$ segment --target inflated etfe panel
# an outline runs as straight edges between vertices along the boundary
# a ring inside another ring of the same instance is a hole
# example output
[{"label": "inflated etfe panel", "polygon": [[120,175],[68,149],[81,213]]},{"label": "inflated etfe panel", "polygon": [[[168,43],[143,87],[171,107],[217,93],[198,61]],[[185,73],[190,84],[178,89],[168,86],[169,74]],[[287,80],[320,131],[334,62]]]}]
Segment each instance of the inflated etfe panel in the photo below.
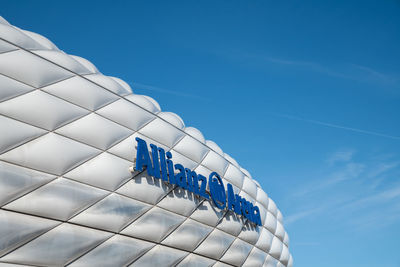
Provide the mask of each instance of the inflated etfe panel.
[{"label": "inflated etfe panel", "polygon": [[[43,36],[14,27],[0,17],[0,245],[0,265],[14,264],[47,266],[51,265],[94,266],[292,266],[292,258],[288,250],[289,238],[284,229],[280,211],[249,173],[212,141],[206,140],[199,130],[186,126],[178,115],[163,111],[155,100],[147,96],[133,94],[128,84],[117,78],[103,75],[88,61],[80,57],[67,55]],[[170,180],[178,171],[173,169],[161,177],[151,172],[155,154],[162,170],[168,159],[185,168],[192,177],[205,177],[205,186],[201,196],[198,189],[188,188]],[[215,180],[232,191],[212,192]],[[224,199],[244,200],[235,206]],[[240,203],[248,205],[246,211],[240,211]],[[223,179],[208,179],[214,173]],[[140,152],[140,166],[135,166]],[[140,146],[145,150],[137,151]]]}]

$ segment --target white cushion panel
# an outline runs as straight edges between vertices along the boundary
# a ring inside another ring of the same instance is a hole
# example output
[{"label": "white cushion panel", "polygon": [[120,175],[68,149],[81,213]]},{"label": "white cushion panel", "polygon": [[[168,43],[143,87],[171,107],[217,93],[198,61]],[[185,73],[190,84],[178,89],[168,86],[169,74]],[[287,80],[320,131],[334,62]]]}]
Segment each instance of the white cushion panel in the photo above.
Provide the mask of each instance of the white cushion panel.
[{"label": "white cushion panel", "polygon": [[151,206],[142,202],[116,194],[111,194],[92,206],[71,219],[70,222],[87,226],[106,230],[116,232],[118,232],[126,225],[151,208]]},{"label": "white cushion panel", "polygon": [[241,217],[232,211],[229,210],[225,215],[223,220],[218,224],[217,228],[226,232],[234,236],[238,236],[241,231],[243,226]]},{"label": "white cushion panel", "polygon": [[98,115],[93,113],[90,114],[67,125],[56,130],[56,132],[67,137],[71,138],[103,150],[108,148],[123,139],[132,134],[132,130],[128,129]]},{"label": "white cushion panel", "polygon": [[233,265],[223,263],[223,262],[218,261],[212,266],[215,267],[230,267]]},{"label": "white cushion panel", "polygon": [[177,114],[170,112],[162,112],[158,114],[159,117],[167,122],[172,125],[181,130],[183,130],[185,127],[185,125],[183,121]]},{"label": "white cushion panel", "polygon": [[166,238],[162,243],[163,244],[186,250],[193,251],[202,240],[214,229],[209,227],[190,219],[188,219]]},{"label": "white cushion panel", "polygon": [[285,230],[285,234],[283,242],[286,246],[289,246],[290,242],[289,236],[287,232]]},{"label": "white cushion panel", "polygon": [[211,205],[209,201],[203,201],[197,208],[190,217],[195,220],[201,222],[210,226],[215,227],[220,219],[224,215],[224,211],[216,208],[212,205]]},{"label": "white cushion panel", "polygon": [[85,75],[84,77],[109,90],[119,95],[125,95],[132,92],[128,92],[126,88],[125,88],[119,83],[110,77],[105,76],[100,74],[88,74],[90,75]]},{"label": "white cushion panel", "polygon": [[[62,178],[59,178],[22,197],[4,206],[4,208],[16,211],[62,220],[66,220],[81,210],[106,196],[108,192],[96,188]],[[42,208],[46,206],[46,210]]]},{"label": "white cushion panel", "polygon": [[183,251],[167,247],[160,245],[156,245],[158,246],[153,247],[150,251],[136,261],[130,266],[139,267],[144,267],[165,266],[174,266],[184,258],[189,253]]},{"label": "white cushion panel", "polygon": [[175,145],[174,150],[175,150],[184,155],[190,158],[198,163],[200,163],[209,150],[206,146],[195,139],[189,136],[185,136]]},{"label": "white cushion panel", "polygon": [[270,255],[269,254],[266,258],[266,260],[264,264],[264,267],[277,267],[279,262],[279,261]]},{"label": "white cushion panel", "polygon": [[242,265],[249,254],[252,248],[253,247],[249,244],[239,239],[236,239],[221,259],[223,261],[231,264],[236,266],[240,266]]},{"label": "white cushion panel", "polygon": [[39,57],[22,50],[19,50],[1,54],[0,55],[0,73],[37,88],[74,76],[74,74]]},{"label": "white cushion panel", "polygon": [[33,139],[48,132],[42,129],[8,118],[0,115],[0,141],[1,139],[0,148],[0,154],[10,149]]},{"label": "white cushion panel", "polygon": [[183,136],[183,132],[179,130],[170,124],[158,118],[156,118],[156,119],[150,122],[145,126],[141,129],[138,132],[153,139],[169,147],[173,147]]},{"label": "white cushion panel", "polygon": [[260,236],[260,233],[262,229],[262,227],[254,225],[254,224],[248,221],[244,224],[242,230],[239,235],[239,239],[240,238],[250,244],[255,245],[258,240]]},{"label": "white cushion panel", "polygon": [[241,266],[245,267],[262,266],[263,266],[264,263],[267,255],[265,252],[255,247],[254,247],[250,253],[250,254],[243,265]]},{"label": "white cushion panel", "polygon": [[115,235],[91,251],[75,261],[69,266],[74,267],[97,266],[108,267],[121,266],[125,266],[133,261],[145,252],[152,248],[156,244],[140,240],[119,235]]},{"label": "white cushion panel", "polygon": [[209,257],[216,259],[220,259],[223,254],[228,248],[234,240],[234,237],[220,230],[216,229],[214,229],[214,231],[210,233],[208,237],[203,241],[195,251],[196,253]]},{"label": "white cushion panel", "polygon": [[129,100],[147,110],[153,113],[159,113],[161,110],[158,104],[158,103],[155,102],[155,100],[151,101],[148,96],[133,94],[131,94],[125,97],[125,98]]},{"label": "white cushion panel", "polygon": [[257,189],[257,201],[265,207],[265,209],[268,209],[268,205],[269,199],[268,195],[264,192],[264,190],[259,187]]},{"label": "white cushion panel", "polygon": [[269,197],[268,206],[268,211],[272,213],[276,218],[277,215],[277,207],[274,201],[270,198]]},{"label": "white cushion panel", "polygon": [[179,187],[177,187],[169,193],[165,198],[160,201],[157,205],[158,206],[178,214],[185,216],[189,216],[196,208],[199,202],[199,198],[192,193]]},{"label": "white cushion panel", "polygon": [[270,252],[269,251],[271,247],[274,236],[270,231],[265,228],[264,227],[261,231],[260,236],[256,244],[257,247],[266,252]]},{"label": "white cushion panel", "polygon": [[240,167],[236,160],[226,153],[223,153],[223,156],[232,164],[236,167],[240,169]]},{"label": "white cushion panel", "polygon": [[27,49],[45,49],[45,47],[37,42],[27,35],[15,27],[8,25],[4,24],[0,24],[0,38],[4,39],[14,44],[24,48]]},{"label": "white cushion panel", "polygon": [[268,211],[266,217],[266,219],[264,225],[271,233],[275,234],[275,233],[277,226],[277,221],[274,215]]},{"label": "white cushion panel", "polygon": [[100,153],[100,151],[91,147],[53,133],[49,133],[45,135],[0,155],[0,159],[13,163],[29,167],[38,170],[54,174],[60,175],[65,173],[69,170]]},{"label": "white cushion panel", "polygon": [[82,164],[76,168],[69,172],[63,176],[80,182],[81,182],[98,187],[111,191],[115,190],[122,184],[126,181],[130,179],[132,175],[128,168],[132,165],[131,162],[125,160],[106,152],[104,152],[92,159]]},{"label": "white cushion panel", "polygon": [[44,128],[48,130],[53,130],[63,125],[89,113],[90,112],[77,106],[66,102],[53,96],[38,90],[32,92],[0,103],[0,114],[31,124],[38,127]]},{"label": "white cushion panel", "polygon": [[211,259],[194,254],[190,254],[176,266],[181,267],[200,267],[213,266],[215,263],[215,261]]},{"label": "white cushion panel", "polygon": [[75,73],[80,74],[87,74],[91,72],[73,58],[66,54],[61,52],[62,51],[50,50],[37,50],[32,52],[46,59]]},{"label": "white cushion panel", "polygon": [[196,128],[192,127],[186,127],[184,130],[186,133],[192,137],[193,137],[205,145],[206,141],[201,131]]},{"label": "white cushion panel", "polygon": [[0,40],[0,53],[4,53],[16,50],[18,50],[18,47],[15,46],[2,40]]},{"label": "white cushion panel", "polygon": [[283,243],[275,236],[273,239],[269,253],[272,256],[277,259],[279,259],[281,255],[283,247]]},{"label": "white cushion panel", "polygon": [[118,99],[118,96],[117,96],[95,84],[79,76],[75,76],[44,87],[43,86],[42,90],[66,100],[80,106],[93,111],[97,109]]},{"label": "white cushion panel", "polygon": [[133,130],[137,130],[147,123],[155,118],[155,116],[139,107],[123,99],[120,99],[96,111],[99,114],[124,126],[129,128]]},{"label": "white cushion panel", "polygon": [[20,31],[31,38],[38,43],[44,47],[48,50],[54,50],[59,51],[59,49],[49,40],[45,37],[37,33],[31,32],[32,31],[22,30],[20,28]]},{"label": "white cushion panel", "polygon": [[25,264],[29,264],[45,266],[61,266],[79,256],[111,236],[111,234],[104,232],[69,224],[61,224],[43,235],[5,256],[2,260]]},{"label": "white cushion panel", "polygon": [[22,214],[4,210],[0,210],[0,256],[1,256],[47,231],[59,224],[59,222],[55,221],[32,216]]},{"label": "white cushion panel", "polygon": [[229,164],[229,165],[224,176],[225,180],[226,179],[233,184],[240,188],[242,188],[243,183],[244,179],[245,176],[243,174],[237,167],[232,164]]},{"label": "white cushion panel", "polygon": [[278,208],[277,210],[277,217],[276,215],[278,222],[279,220],[282,224],[283,222],[283,216],[280,210]]},{"label": "white cushion panel", "polygon": [[182,223],[185,217],[181,216],[157,207],[154,207],[148,211],[127,227],[120,232],[123,234],[147,240],[155,242],[159,242],[167,235],[171,232]]},{"label": "white cushion panel", "polygon": [[253,199],[257,199],[257,187],[255,183],[254,183],[252,179],[247,176],[245,176],[243,184],[243,186],[242,190],[243,190],[250,195]]},{"label": "white cushion panel", "polygon": [[121,95],[128,95],[132,94],[132,90],[128,83],[127,83],[124,81],[116,77],[107,76],[111,79],[118,83],[121,87],[125,89],[125,92],[123,93],[118,93]]},{"label": "white cushion panel", "polygon": [[137,149],[137,142],[134,138],[138,137],[142,139],[145,140],[148,146],[148,150],[151,151],[151,149],[150,144],[154,144],[159,147],[163,148],[166,152],[170,149],[169,148],[151,139],[136,132],[114,146],[108,149],[108,153],[109,152],[132,162],[135,157],[136,159]]},{"label": "white cushion panel", "polygon": [[5,76],[0,74],[0,102],[1,102],[8,99],[28,92],[34,90],[34,89],[35,88],[25,84]]},{"label": "white cushion panel", "polygon": [[258,206],[260,211],[260,214],[262,225],[265,225],[266,218],[267,214],[267,209],[265,208],[264,207],[261,203],[257,202],[256,201],[256,206]]},{"label": "white cushion panel", "polygon": [[216,171],[219,175],[223,176],[228,166],[228,163],[225,158],[224,158],[218,154],[213,151],[210,151],[205,157],[202,162],[202,165],[213,171]]},{"label": "white cushion panel", "polygon": [[290,253],[289,260],[287,266],[288,267],[292,267],[293,265],[293,258],[291,254]]},{"label": "white cushion panel", "polygon": [[290,256],[288,248],[286,245],[283,245],[282,248],[282,253],[280,259],[281,263],[286,266],[288,263]]},{"label": "white cushion panel", "polygon": [[134,178],[119,188],[116,192],[123,195],[145,202],[151,204],[155,204],[161,200],[170,190],[172,187],[171,185],[167,185],[159,179],[154,178],[147,175],[147,172],[142,172],[134,177]]},{"label": "white cushion panel", "polygon": [[15,165],[6,163],[0,161],[0,206],[15,199],[16,198],[21,196],[26,193],[31,191],[44,184],[56,178],[55,176],[25,168]]},{"label": "white cushion panel", "polygon": [[206,145],[209,147],[215,152],[221,156],[223,156],[224,153],[223,152],[221,148],[214,142],[210,140],[206,140]]},{"label": "white cushion panel", "polygon": [[277,225],[275,233],[275,234],[283,243],[285,232],[284,228],[281,222],[277,221]]},{"label": "white cushion panel", "polygon": [[89,73],[96,73],[100,72],[98,70],[91,62],[84,58],[77,56],[73,55],[69,55],[77,61],[87,69],[91,72]]},{"label": "white cushion panel", "polygon": [[174,164],[178,164],[178,163],[182,165],[186,168],[193,170],[198,166],[198,163],[176,151],[175,150],[175,149],[170,150],[170,151],[172,155],[172,159],[174,163]]}]

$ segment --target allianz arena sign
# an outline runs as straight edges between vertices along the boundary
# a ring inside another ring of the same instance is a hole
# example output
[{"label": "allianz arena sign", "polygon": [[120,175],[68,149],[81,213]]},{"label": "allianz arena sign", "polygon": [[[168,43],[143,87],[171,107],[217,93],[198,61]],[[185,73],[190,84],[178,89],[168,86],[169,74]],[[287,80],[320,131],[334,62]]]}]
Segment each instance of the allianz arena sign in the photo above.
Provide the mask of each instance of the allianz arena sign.
[{"label": "allianz arena sign", "polygon": [[172,160],[172,154],[153,144],[150,144],[151,150],[151,159],[148,149],[146,141],[140,138],[136,137],[137,145],[137,150],[135,170],[140,171],[146,170],[148,175],[155,177],[171,184],[176,185],[208,200],[211,198],[213,202],[219,209],[223,209],[227,206],[229,210],[234,211],[237,215],[241,215],[256,225],[262,226],[259,208],[239,195],[234,193],[232,184],[227,183],[227,192],[226,194],[224,184],[220,176],[217,172],[212,172],[209,176],[208,182],[209,188],[209,195],[206,190],[207,186],[207,180],[205,176],[198,174],[194,171],[184,167],[182,164],[174,164]]}]

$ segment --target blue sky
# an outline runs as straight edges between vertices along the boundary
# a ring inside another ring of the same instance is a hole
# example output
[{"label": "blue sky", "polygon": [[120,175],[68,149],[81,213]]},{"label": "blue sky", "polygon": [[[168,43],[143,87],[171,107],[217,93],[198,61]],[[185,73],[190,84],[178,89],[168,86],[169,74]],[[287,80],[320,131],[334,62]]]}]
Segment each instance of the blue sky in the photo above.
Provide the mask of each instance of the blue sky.
[{"label": "blue sky", "polygon": [[233,157],[256,178],[282,211],[290,237],[295,266],[317,267],[358,266],[400,267],[400,49],[400,2],[396,1],[142,1],[115,1],[109,2],[96,1],[83,3],[76,1],[1,1],[1,15],[15,26],[45,35],[65,52],[85,57],[95,64],[103,74],[120,77],[131,85],[135,93],[149,95],[157,100],[164,111],[171,111],[180,115],[188,126],[193,126],[201,130],[207,139],[215,141],[222,149]]}]

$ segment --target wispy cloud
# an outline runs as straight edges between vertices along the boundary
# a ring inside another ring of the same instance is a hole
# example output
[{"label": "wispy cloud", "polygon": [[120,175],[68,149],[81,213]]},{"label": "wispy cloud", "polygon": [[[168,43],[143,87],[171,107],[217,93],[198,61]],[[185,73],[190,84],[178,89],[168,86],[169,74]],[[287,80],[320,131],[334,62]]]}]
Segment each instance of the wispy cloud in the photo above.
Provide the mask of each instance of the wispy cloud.
[{"label": "wispy cloud", "polygon": [[[400,161],[392,158],[361,155],[360,157],[355,157],[355,149],[341,149],[328,156],[325,164],[320,167],[324,171],[317,177],[306,184],[298,187],[289,196],[291,202],[299,203],[297,210],[285,218],[285,223],[289,225],[307,218],[311,223],[328,215],[337,223],[345,227],[350,225],[360,231],[369,230],[374,227],[380,227],[392,224],[400,221],[400,182],[398,180],[400,173]],[[376,181],[381,181],[382,186],[370,186]],[[361,154],[358,150],[357,155]],[[386,179],[386,183],[382,182]]]},{"label": "wispy cloud", "polygon": [[327,161],[330,164],[328,165],[333,165],[338,162],[347,162],[351,160],[352,159],[355,152],[356,151],[347,149],[345,150],[341,150],[336,152],[329,157]]},{"label": "wispy cloud", "polygon": [[131,83],[134,91],[136,90],[134,89],[139,89],[151,91],[155,92],[168,94],[180,97],[190,98],[200,100],[209,102],[211,100],[210,99],[200,95],[192,94],[179,91],[176,91],[158,87],[135,82]]},{"label": "wispy cloud", "polygon": [[383,162],[378,164],[375,169],[371,170],[368,175],[368,177],[376,177],[391,170],[400,166],[400,161],[395,161],[393,162]]},{"label": "wispy cloud", "polygon": [[359,70],[361,72],[361,76],[362,74],[366,74],[366,78],[374,79],[385,83],[389,83],[393,84],[399,81],[398,77],[396,76],[391,75],[383,73],[369,67],[364,66],[356,64],[350,64],[350,66],[354,67],[354,68]]},{"label": "wispy cloud", "polygon": [[393,199],[400,198],[400,185],[374,194],[361,198],[346,205],[342,208],[363,208],[367,206],[379,204],[385,202],[392,201]]},{"label": "wispy cloud", "polygon": [[315,62],[302,61],[288,60],[275,58],[267,57],[263,57],[267,62],[283,65],[295,67],[298,67],[312,71],[322,73],[330,76],[344,78],[349,79],[353,79],[354,77],[350,75],[343,72],[338,71]]},{"label": "wispy cloud", "polygon": [[312,181],[306,185],[301,188],[296,190],[293,194],[293,197],[299,198],[313,193],[328,189],[333,186],[345,181],[357,178],[364,172],[365,168],[365,164],[354,162],[348,162],[338,168],[337,168],[329,174],[325,174],[320,177],[315,181]]},{"label": "wispy cloud", "polygon": [[280,117],[293,120],[301,121],[317,125],[333,128],[345,130],[359,133],[364,134],[375,136],[392,139],[396,140],[400,140],[400,136],[397,136],[385,134],[377,132],[360,129],[351,127],[344,126],[316,120],[302,118],[290,115],[283,114],[277,113],[271,113],[273,114]]},{"label": "wispy cloud", "polygon": [[323,210],[323,208],[321,207],[317,207],[319,208],[308,209],[297,212],[286,216],[284,222],[286,226],[287,226],[295,222],[310,216]]},{"label": "wispy cloud", "polygon": [[359,64],[347,63],[336,64],[335,66],[312,61],[308,61],[292,59],[272,57],[262,53],[252,53],[240,51],[230,52],[223,51],[221,53],[230,58],[250,61],[258,64],[261,63],[279,65],[302,70],[324,74],[330,76],[362,82],[375,82],[386,85],[398,87],[400,80],[400,75],[397,73],[385,73],[368,66],[364,66]]}]

